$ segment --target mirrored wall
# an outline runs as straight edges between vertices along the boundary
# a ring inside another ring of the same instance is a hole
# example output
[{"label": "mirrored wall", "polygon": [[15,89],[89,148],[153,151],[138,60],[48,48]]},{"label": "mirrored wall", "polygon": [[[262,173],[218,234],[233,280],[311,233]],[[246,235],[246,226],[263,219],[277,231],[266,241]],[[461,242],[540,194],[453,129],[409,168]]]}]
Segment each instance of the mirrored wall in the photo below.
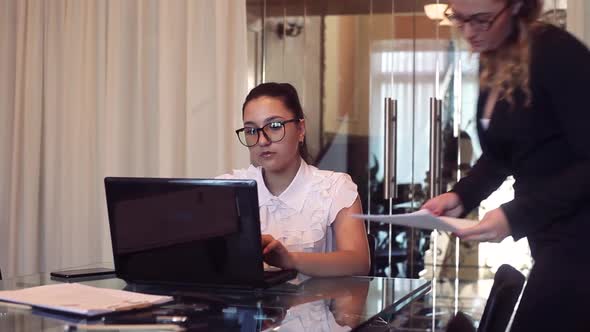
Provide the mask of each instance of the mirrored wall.
[{"label": "mirrored wall", "polygon": [[[478,55],[472,54],[443,17],[446,1],[370,0],[247,0],[249,81],[250,88],[262,82],[290,82],[298,90],[306,114],[307,142],[316,165],[321,168],[349,173],[357,184],[364,210],[376,214],[395,214],[415,211],[430,196],[447,190],[468,171],[481,152],[477,138],[474,120],[478,89]],[[416,277],[457,276],[456,265],[461,266],[461,278],[476,279],[481,276],[481,265],[490,265],[489,258],[482,257],[480,248],[461,243],[447,234],[432,233],[374,223],[366,226],[377,242],[376,258],[379,275]],[[544,19],[560,25],[565,24],[565,1],[546,1]],[[511,184],[509,178],[498,194],[482,205],[482,212],[504,199],[510,199]],[[525,242],[521,249],[526,261],[528,246]],[[483,252],[495,250],[483,247]]]}]

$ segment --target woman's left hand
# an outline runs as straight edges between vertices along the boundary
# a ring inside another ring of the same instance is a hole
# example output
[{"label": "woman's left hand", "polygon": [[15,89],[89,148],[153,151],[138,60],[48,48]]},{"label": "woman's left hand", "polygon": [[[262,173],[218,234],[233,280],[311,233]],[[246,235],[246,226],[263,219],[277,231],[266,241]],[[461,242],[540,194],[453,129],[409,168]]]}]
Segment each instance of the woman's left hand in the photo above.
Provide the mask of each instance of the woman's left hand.
[{"label": "woman's left hand", "polygon": [[463,240],[466,241],[495,242],[499,242],[511,234],[510,226],[506,217],[502,209],[497,207],[496,209],[492,210],[485,214],[482,220],[475,226],[458,231],[455,234]]},{"label": "woman's left hand", "polygon": [[261,241],[263,252],[262,252],[265,262],[270,265],[284,269],[295,269],[295,261],[294,256],[281,242],[277,240],[271,235],[263,234],[261,238]]}]

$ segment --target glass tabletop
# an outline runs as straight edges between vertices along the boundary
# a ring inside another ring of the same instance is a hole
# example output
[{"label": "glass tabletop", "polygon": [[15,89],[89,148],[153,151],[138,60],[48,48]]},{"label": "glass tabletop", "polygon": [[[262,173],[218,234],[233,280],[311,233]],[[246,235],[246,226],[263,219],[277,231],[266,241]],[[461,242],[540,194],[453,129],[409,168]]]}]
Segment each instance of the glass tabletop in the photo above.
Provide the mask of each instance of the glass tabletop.
[{"label": "glass tabletop", "polygon": [[[188,331],[346,331],[350,330],[371,331],[383,329],[404,306],[430,291],[430,281],[418,279],[365,277],[311,278],[297,285],[291,284],[258,291],[247,291],[198,288],[152,286],[129,284],[119,278],[107,277],[96,280],[71,280],[87,285],[104,288],[130,290],[144,293],[172,295],[175,301],[155,307],[91,318],[79,316],[68,316],[58,313],[34,308],[30,310],[10,307],[0,304],[0,331],[74,331],[77,324],[96,324],[105,330],[103,324],[148,324],[173,322]],[[0,281],[0,290],[19,289],[62,282],[54,279],[47,274],[36,274]]]}]

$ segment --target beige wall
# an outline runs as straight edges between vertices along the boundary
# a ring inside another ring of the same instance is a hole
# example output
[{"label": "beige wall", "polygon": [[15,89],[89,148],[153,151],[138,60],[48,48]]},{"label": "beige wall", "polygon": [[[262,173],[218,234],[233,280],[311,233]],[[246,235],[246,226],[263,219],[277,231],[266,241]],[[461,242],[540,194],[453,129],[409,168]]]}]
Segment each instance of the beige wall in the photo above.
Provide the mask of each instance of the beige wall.
[{"label": "beige wall", "polygon": [[567,30],[569,31],[587,44],[585,45],[590,45],[590,2],[586,0],[567,0]]}]

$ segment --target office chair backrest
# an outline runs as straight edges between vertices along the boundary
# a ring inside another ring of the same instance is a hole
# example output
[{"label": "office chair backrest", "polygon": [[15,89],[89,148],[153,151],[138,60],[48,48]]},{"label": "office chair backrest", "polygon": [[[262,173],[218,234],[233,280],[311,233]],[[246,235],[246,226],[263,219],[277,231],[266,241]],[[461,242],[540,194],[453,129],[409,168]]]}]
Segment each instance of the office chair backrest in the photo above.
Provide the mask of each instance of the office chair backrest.
[{"label": "office chair backrest", "polygon": [[488,299],[477,331],[480,332],[504,332],[512,316],[516,304],[520,295],[525,279],[523,274],[509,265],[503,264],[497,271],[494,278],[494,283]]},{"label": "office chair backrest", "polygon": [[451,318],[448,322],[446,328],[445,332],[476,332],[472,318],[459,310],[456,315]]},{"label": "office chair backrest", "polygon": [[370,267],[368,275],[371,276],[375,276],[376,272],[375,256],[376,248],[377,245],[375,236],[372,234],[367,234],[368,246],[369,246],[370,262]]}]

